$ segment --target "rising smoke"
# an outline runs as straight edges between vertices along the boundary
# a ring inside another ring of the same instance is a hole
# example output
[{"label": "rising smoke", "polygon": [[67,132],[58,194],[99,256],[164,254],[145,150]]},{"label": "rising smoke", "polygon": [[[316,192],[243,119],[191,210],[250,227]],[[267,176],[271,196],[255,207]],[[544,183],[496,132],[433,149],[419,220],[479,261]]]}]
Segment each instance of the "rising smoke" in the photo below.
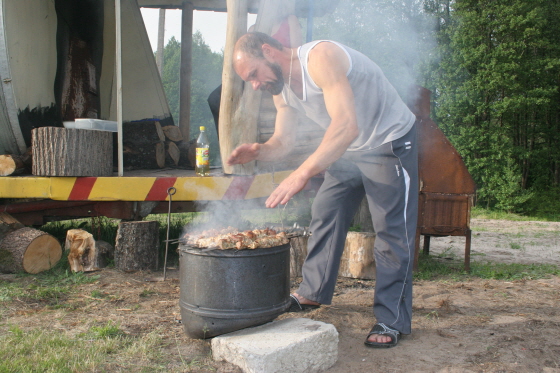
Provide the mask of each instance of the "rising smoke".
[{"label": "rising smoke", "polygon": [[326,39],[340,42],[366,55],[381,67],[387,77],[405,101],[412,101],[415,97],[410,97],[412,85],[424,85],[420,74],[422,67],[432,56],[436,43],[433,34],[436,24],[436,19],[424,11],[424,0],[404,0],[400,1],[390,0],[339,0],[334,12],[314,20],[315,24],[313,40]]}]

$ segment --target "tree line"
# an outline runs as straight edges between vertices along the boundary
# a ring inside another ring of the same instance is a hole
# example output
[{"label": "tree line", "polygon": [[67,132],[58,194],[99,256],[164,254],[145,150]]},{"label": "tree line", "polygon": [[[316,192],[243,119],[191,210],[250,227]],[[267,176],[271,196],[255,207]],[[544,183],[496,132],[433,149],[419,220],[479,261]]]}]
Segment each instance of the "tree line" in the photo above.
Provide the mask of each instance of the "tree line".
[{"label": "tree line", "polygon": [[[442,129],[461,155],[477,185],[477,204],[490,208],[514,212],[553,215],[560,211],[560,91],[560,0],[340,0],[335,12],[314,20],[313,39],[327,39],[341,42],[367,55],[380,66],[402,95],[407,96],[409,85],[416,84],[432,91],[432,118]],[[191,124],[198,126],[202,122],[213,129],[212,118],[205,99],[220,82],[223,55],[211,52],[199,33],[193,37],[193,75]],[[165,48],[164,83],[174,118],[178,118],[178,76],[180,45],[174,38]],[[193,137],[199,131],[193,127]]]},{"label": "tree line", "polygon": [[337,10],[316,22],[314,39],[335,39],[364,53],[378,63],[404,96],[409,84],[417,84],[432,90],[432,118],[441,127],[463,158],[477,185],[477,203],[485,207],[514,212],[553,215],[560,211],[560,26],[560,0],[340,0]]}]

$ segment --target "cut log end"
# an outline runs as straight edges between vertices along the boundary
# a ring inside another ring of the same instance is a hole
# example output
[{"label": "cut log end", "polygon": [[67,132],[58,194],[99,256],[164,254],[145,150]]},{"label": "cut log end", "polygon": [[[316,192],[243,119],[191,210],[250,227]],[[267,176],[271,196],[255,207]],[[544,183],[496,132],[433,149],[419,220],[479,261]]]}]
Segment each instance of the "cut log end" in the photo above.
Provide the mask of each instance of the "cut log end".
[{"label": "cut log end", "polygon": [[46,234],[38,237],[30,243],[25,252],[23,260],[23,268],[25,272],[32,274],[39,273],[50,269],[58,263],[62,256],[61,244],[53,236]]},{"label": "cut log end", "polygon": [[23,271],[34,274],[50,269],[56,265],[62,256],[62,247],[56,238],[46,233],[36,229],[25,227],[12,232],[5,237],[0,244],[0,271],[15,273],[13,272]]}]

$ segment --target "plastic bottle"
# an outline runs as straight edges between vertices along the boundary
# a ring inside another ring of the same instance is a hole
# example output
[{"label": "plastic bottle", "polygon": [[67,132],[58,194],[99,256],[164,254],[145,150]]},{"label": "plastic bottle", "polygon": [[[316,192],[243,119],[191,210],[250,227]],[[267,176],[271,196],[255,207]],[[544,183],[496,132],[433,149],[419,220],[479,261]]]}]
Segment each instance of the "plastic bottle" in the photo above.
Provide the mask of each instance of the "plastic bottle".
[{"label": "plastic bottle", "polygon": [[198,176],[209,176],[210,171],[209,158],[209,142],[207,136],[205,132],[205,127],[201,125],[200,130],[200,134],[197,140],[196,147],[196,162],[195,171]]}]

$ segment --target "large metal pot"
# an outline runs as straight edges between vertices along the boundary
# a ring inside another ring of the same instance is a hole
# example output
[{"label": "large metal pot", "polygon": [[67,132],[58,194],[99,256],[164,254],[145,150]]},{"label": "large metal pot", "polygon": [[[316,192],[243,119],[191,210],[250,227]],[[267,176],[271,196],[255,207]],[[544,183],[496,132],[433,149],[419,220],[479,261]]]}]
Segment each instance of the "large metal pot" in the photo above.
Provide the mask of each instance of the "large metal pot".
[{"label": "large metal pot", "polygon": [[290,287],[289,267],[290,244],[275,247],[249,250],[207,250],[183,245],[179,247],[180,255],[180,308],[185,332],[189,337],[203,339],[227,333],[251,326],[259,325],[271,321],[290,307],[289,293]]}]

